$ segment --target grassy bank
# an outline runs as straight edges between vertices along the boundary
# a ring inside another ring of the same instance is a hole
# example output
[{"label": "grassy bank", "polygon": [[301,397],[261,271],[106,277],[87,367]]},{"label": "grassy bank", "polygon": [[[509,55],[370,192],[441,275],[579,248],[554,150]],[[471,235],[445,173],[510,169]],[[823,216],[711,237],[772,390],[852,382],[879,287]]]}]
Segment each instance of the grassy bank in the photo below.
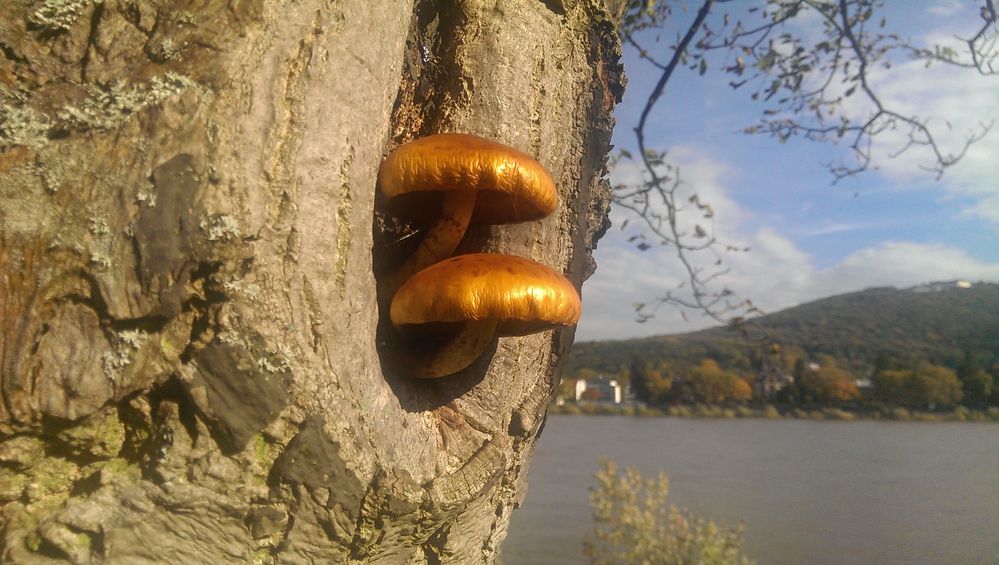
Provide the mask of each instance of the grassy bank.
[{"label": "grassy bank", "polygon": [[849,421],[857,419],[899,421],[939,422],[968,422],[999,423],[999,408],[992,407],[987,410],[970,410],[964,407],[958,407],[951,411],[917,411],[899,407],[878,407],[859,409],[844,409],[832,407],[803,408],[799,407],[779,407],[772,405],[731,407],[708,405],[675,405],[659,407],[651,407],[599,404],[567,404],[560,406],[552,406],[548,413],[567,415],[620,415],[640,417],[670,417],[732,419],[743,418],[829,420]]}]

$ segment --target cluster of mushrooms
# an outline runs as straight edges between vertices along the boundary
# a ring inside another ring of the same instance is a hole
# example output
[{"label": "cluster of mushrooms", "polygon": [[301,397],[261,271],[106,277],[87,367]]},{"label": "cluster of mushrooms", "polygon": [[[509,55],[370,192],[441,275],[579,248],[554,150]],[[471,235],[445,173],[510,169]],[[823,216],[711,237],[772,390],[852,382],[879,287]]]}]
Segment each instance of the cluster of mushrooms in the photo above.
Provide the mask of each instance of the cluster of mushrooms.
[{"label": "cluster of mushrooms", "polygon": [[390,154],[380,167],[378,179],[379,188],[388,199],[406,198],[407,206],[424,207],[423,198],[439,192],[440,212],[414,253],[381,284],[391,296],[390,321],[409,340],[398,352],[400,369],[415,378],[433,379],[453,374],[472,364],[497,337],[527,335],[560,326],[575,325],[580,315],[580,296],[571,281],[545,265],[523,258],[500,254],[477,253],[451,257],[461,241],[470,222],[486,224],[516,223],[540,219],[554,211],[559,201],[553,179],[540,163],[523,152],[473,135],[449,133],[422,138],[403,145]]}]

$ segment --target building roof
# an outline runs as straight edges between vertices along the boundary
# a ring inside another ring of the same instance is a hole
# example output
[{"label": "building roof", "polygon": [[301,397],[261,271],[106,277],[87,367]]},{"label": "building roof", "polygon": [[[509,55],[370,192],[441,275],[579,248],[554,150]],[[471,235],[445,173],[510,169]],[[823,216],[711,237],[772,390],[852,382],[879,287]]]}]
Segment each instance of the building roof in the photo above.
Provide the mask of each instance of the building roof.
[{"label": "building roof", "polygon": [[776,380],[780,382],[787,383],[793,382],[793,377],[784,373],[775,367],[769,366],[761,370],[756,379],[759,382],[770,380],[771,381]]}]

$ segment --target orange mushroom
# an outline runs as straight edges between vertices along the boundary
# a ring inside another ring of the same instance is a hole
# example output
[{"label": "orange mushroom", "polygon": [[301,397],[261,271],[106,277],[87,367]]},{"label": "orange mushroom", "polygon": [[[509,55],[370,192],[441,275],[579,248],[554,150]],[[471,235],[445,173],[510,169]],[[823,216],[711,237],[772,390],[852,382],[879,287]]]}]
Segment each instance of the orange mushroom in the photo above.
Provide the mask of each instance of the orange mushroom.
[{"label": "orange mushroom", "polygon": [[558,201],[557,190],[549,173],[537,160],[518,150],[474,135],[454,133],[445,133],[425,137],[402,145],[388,156],[379,169],[378,186],[387,198],[443,192],[440,215],[422,240],[418,249],[384,283],[390,293],[412,275],[452,255],[463,237],[473,215],[478,222],[490,224],[513,223],[543,218],[555,210]]},{"label": "orange mushroom", "polygon": [[524,258],[495,254],[472,254],[455,257],[436,264],[415,274],[400,287],[391,302],[390,315],[392,323],[405,333],[429,333],[437,337],[437,346],[404,352],[400,364],[404,371],[417,378],[437,378],[460,371],[476,360],[496,336],[514,336],[531,334],[561,326],[575,325],[579,318],[581,307],[579,294],[571,282],[559,273],[544,265]]}]

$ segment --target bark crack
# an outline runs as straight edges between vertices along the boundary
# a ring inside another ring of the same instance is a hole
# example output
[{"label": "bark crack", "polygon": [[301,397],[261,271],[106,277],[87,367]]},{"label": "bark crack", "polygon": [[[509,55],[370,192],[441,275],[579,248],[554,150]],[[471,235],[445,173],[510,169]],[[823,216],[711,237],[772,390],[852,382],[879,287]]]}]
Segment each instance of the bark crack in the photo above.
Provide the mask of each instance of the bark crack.
[{"label": "bark crack", "polygon": [[536,157],[539,155],[542,144],[541,123],[544,106],[546,92],[543,80],[545,72],[545,62],[546,58],[545,49],[541,48],[532,71],[532,77],[531,84],[532,88],[529,135],[531,154]]},{"label": "bark crack", "polygon": [[352,164],[354,156],[354,145],[348,145],[347,154],[340,168],[340,201],[336,210],[337,227],[335,243],[336,258],[335,263],[335,284],[342,301],[346,291],[346,280],[349,252],[351,242],[350,217],[352,206],[352,199],[350,177]]},{"label": "bark crack", "polygon": [[88,67],[93,53],[97,53],[97,36],[99,29],[100,22],[104,14],[105,7],[103,2],[95,2],[89,23],[89,30],[82,57],[80,63],[80,79],[84,84],[88,83]]},{"label": "bark crack", "polygon": [[301,115],[304,104],[299,95],[299,91],[304,87],[307,69],[312,59],[316,40],[321,37],[324,30],[321,24],[322,13],[317,10],[310,23],[310,32],[300,40],[296,51],[289,61],[282,91],[282,109],[284,114],[274,131],[271,146],[271,163],[267,170],[268,179],[272,184],[272,189],[281,194],[281,205],[276,216],[272,221],[272,225],[281,224],[290,220],[287,216],[291,211],[284,203],[288,201],[287,196],[291,189],[292,161],[302,127],[302,119]]}]

